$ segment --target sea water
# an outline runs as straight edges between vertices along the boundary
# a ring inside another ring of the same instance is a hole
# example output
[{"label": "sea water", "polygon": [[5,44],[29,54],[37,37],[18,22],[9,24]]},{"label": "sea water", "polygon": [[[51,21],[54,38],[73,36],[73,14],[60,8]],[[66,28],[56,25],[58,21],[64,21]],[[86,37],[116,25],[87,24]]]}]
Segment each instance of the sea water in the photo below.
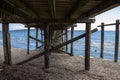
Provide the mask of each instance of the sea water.
[{"label": "sea water", "polygon": [[[103,36],[105,36],[104,45],[104,58],[107,59],[113,60],[114,58],[115,41],[115,31],[105,31],[105,35]],[[10,31],[11,41],[11,43],[12,47],[24,49],[27,49],[27,30],[13,30],[15,31]],[[91,56],[96,58],[100,58],[100,54],[101,40],[101,31],[97,31],[97,32],[91,34]],[[81,38],[83,39],[79,39],[79,40],[74,42],[74,55],[79,55],[84,56],[85,52],[85,38]],[[30,39],[30,50],[35,50],[35,45],[36,47],[35,42],[36,44],[35,40]],[[74,33],[74,37],[79,36],[79,35],[84,33],[86,31],[79,30],[75,30]],[[36,34],[35,29],[33,29],[30,31],[30,35],[34,37],[36,36],[35,34],[35,32]],[[2,33],[0,30],[0,44],[2,47],[3,43],[2,37]],[[71,33],[69,30],[68,35],[68,39],[70,39]],[[40,31],[38,35],[39,37],[38,36],[39,40],[41,38]],[[70,43],[68,46],[68,52],[70,52]],[[120,54],[118,58],[120,61]],[[41,44],[42,43],[39,43],[39,47]],[[120,51],[120,46],[119,49]]]}]

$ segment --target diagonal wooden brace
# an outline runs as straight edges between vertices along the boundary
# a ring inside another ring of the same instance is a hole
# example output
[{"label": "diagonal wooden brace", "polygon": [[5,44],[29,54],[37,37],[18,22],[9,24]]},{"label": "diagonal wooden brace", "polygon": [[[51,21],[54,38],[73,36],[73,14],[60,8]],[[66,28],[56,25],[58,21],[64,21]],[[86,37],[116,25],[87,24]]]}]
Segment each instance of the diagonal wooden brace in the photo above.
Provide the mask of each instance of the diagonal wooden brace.
[{"label": "diagonal wooden brace", "polygon": [[[72,39],[67,41],[68,42],[65,42],[53,47],[50,49],[49,48],[49,52],[53,51],[62,47],[68,44],[78,40],[86,36],[86,33],[82,34]],[[20,65],[28,62],[39,57],[44,55],[47,51],[44,51],[31,57],[30,58],[16,64],[19,65]],[[93,33],[99,30],[96,28],[92,30],[91,29],[91,33]]]}]

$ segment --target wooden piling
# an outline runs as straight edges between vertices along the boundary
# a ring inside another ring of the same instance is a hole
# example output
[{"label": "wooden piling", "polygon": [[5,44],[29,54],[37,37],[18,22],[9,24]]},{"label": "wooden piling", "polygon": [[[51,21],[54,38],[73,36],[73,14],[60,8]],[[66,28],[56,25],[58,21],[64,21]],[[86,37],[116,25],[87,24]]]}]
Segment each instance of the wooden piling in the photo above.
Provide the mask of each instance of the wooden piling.
[{"label": "wooden piling", "polygon": [[[74,26],[72,26],[71,29],[71,40],[74,36]],[[73,42],[71,42],[71,51],[70,55],[73,56]]]},{"label": "wooden piling", "polygon": [[[43,37],[43,30],[41,30],[41,41],[44,42]],[[43,44],[42,43],[42,45],[43,45]]]},{"label": "wooden piling", "polygon": [[49,41],[49,26],[48,24],[44,30],[44,50],[47,52],[44,54],[45,64],[45,68],[49,68],[49,50],[50,46]]},{"label": "wooden piling", "polygon": [[101,23],[101,50],[100,57],[103,58],[104,54],[104,23]]},{"label": "wooden piling", "polygon": [[86,32],[85,45],[85,70],[90,70],[90,40],[91,28],[91,23],[86,23]]},{"label": "wooden piling", "polygon": [[[38,39],[38,28],[36,28],[36,39]],[[36,40],[36,50],[38,47],[38,40]]]},{"label": "wooden piling", "polygon": [[[65,30],[66,36],[66,43],[68,40],[68,30],[67,29]],[[66,45],[66,53],[68,50],[68,45]]]},{"label": "wooden piling", "polygon": [[11,65],[12,64],[11,55],[11,46],[10,37],[9,28],[9,24],[4,22],[3,23],[2,29],[3,35],[3,42],[4,56],[4,64]]},{"label": "wooden piling", "polygon": [[114,62],[118,62],[118,58],[119,46],[119,20],[116,20],[116,27],[115,40],[115,51],[114,58]]},{"label": "wooden piling", "polygon": [[30,40],[29,35],[30,37],[30,27],[28,25],[27,36],[27,53],[29,56],[29,52]]}]

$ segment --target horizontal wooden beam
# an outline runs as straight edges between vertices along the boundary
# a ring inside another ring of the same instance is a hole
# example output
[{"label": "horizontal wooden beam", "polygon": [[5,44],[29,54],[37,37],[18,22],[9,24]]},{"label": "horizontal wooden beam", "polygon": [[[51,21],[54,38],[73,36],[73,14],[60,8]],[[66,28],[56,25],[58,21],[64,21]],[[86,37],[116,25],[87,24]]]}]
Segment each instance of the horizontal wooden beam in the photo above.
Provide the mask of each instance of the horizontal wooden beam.
[{"label": "horizontal wooden beam", "polygon": [[27,17],[27,15],[23,13],[17,8],[12,5],[7,3],[6,1],[2,0],[0,0],[0,4],[1,2],[0,6],[0,10],[6,14],[8,14],[8,15],[16,17],[25,18]]},{"label": "horizontal wooden beam", "polygon": [[27,4],[25,4],[25,2],[21,0],[12,0],[10,1],[11,3],[9,4],[12,4],[16,6],[21,9],[31,17],[36,18],[39,16],[30,8],[29,8]]},{"label": "horizontal wooden beam", "polygon": [[[104,26],[109,26],[116,25],[116,23],[113,23],[109,24],[104,24]],[[103,25],[99,25],[96,27],[101,27]],[[119,22],[119,24],[120,24],[120,23]]]},{"label": "horizontal wooden beam", "polygon": [[111,9],[120,5],[120,0],[104,0],[104,2],[103,2],[97,6],[93,8],[87,12],[82,14],[81,16],[80,14],[80,18],[88,18],[93,17],[99,14]]},{"label": "horizontal wooden beam", "polygon": [[[86,36],[86,33],[85,33],[83,34],[82,34],[72,39],[67,41],[68,42],[65,42],[53,47],[48,51],[51,52],[64,46],[68,44],[78,40]],[[20,65],[28,62],[39,57],[44,55],[46,52],[47,51],[44,51],[40,53],[36,55],[35,55],[28,59],[21,62],[17,63],[17,65]],[[96,28],[92,30],[91,29],[91,33],[93,33],[97,31],[99,29]]]},{"label": "horizontal wooden beam", "polygon": [[45,23],[52,24],[64,24],[62,23],[66,24],[71,23],[69,24],[76,23],[94,23],[95,21],[95,19],[72,19],[68,20],[64,19],[33,19],[29,18],[31,19],[13,19],[15,20],[11,19],[6,19],[6,22],[11,23],[42,23],[47,24]]}]

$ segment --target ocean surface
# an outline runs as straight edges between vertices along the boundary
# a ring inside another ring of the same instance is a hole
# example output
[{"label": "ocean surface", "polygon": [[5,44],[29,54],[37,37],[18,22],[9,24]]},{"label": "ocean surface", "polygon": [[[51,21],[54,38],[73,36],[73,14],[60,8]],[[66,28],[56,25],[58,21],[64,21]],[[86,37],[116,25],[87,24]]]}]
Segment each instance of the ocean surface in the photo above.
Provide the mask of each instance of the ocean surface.
[{"label": "ocean surface", "polygon": [[[15,31],[10,31],[11,35],[11,43],[12,47],[24,49],[27,49],[27,30],[13,30]],[[115,31],[105,31],[105,41],[104,46],[105,44],[104,49],[104,59],[114,60],[112,59],[114,59],[114,55],[115,41]],[[100,44],[101,36],[101,31],[98,31],[92,34],[91,35],[91,56],[95,58],[100,58],[100,50],[101,42]],[[74,55],[79,55],[84,56],[85,50],[85,38],[83,38],[75,42],[74,43]],[[35,46],[35,41],[31,39],[30,40],[30,50],[34,50],[36,45]],[[74,33],[74,37],[79,35],[85,32],[86,31],[76,30]],[[3,44],[2,37],[2,33],[0,30],[0,43],[1,47]],[[30,32],[30,35],[34,37],[35,37],[35,31],[33,28]],[[70,34],[71,34],[69,30],[68,35],[69,33],[68,37],[70,40]],[[68,52],[70,52],[70,44],[69,47]],[[39,33],[39,40],[40,38],[40,31]],[[120,60],[120,53],[118,59]],[[39,45],[41,45],[40,42]],[[119,49],[120,51],[120,46]]]}]

